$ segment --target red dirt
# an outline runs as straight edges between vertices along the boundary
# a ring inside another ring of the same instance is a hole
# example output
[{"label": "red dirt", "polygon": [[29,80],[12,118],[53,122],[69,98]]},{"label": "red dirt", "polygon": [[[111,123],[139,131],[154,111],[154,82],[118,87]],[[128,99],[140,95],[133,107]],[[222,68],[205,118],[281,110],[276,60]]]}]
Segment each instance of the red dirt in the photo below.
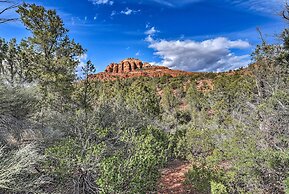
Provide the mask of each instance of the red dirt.
[{"label": "red dirt", "polygon": [[160,194],[196,194],[196,192],[193,192],[191,188],[190,188],[184,184],[185,179],[185,175],[188,171],[190,167],[190,164],[185,162],[177,161],[172,161],[168,166],[168,167],[162,170],[157,193]]}]

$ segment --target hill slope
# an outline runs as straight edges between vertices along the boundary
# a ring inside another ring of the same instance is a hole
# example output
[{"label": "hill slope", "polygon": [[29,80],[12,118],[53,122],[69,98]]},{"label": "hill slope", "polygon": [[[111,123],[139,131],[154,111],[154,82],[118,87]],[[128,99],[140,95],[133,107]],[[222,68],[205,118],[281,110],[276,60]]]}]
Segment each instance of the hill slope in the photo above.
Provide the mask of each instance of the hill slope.
[{"label": "hill slope", "polygon": [[[132,58],[122,60],[120,63],[112,63],[106,67],[105,71],[100,73],[95,74],[90,76],[91,79],[95,79],[103,81],[120,79],[140,77],[161,77],[166,76],[173,77],[199,75],[203,75],[207,73],[199,72],[190,72],[178,70],[174,70],[164,66],[158,66],[152,65],[146,62],[142,62],[141,60]],[[231,71],[223,73],[215,73],[218,74],[224,74],[233,75],[237,73],[238,72],[242,74],[250,74],[250,72],[247,67],[246,69],[235,71]]]},{"label": "hill slope", "polygon": [[200,74],[199,73],[189,72],[177,70],[173,70],[163,66],[154,66],[148,63],[142,61],[138,59],[129,58],[124,60],[119,63],[112,63],[108,65],[104,72],[99,73],[94,75],[90,75],[91,78],[101,80],[115,80],[119,78],[123,78],[144,77],[158,77],[167,76],[176,77],[186,75]]}]

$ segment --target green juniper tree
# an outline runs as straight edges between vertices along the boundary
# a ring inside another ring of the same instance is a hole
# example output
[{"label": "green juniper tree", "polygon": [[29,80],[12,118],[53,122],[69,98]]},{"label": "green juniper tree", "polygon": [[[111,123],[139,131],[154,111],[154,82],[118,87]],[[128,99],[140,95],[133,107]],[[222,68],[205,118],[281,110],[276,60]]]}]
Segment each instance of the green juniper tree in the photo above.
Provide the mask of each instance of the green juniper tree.
[{"label": "green juniper tree", "polygon": [[148,85],[140,80],[138,80],[134,82],[133,83],[129,89],[126,100],[129,105],[134,108],[144,113],[151,115],[157,115],[160,113],[160,109],[159,102],[160,100],[156,93],[155,89],[152,86]]},{"label": "green juniper tree", "polygon": [[30,37],[25,41],[27,45],[26,46],[32,51],[29,57],[34,59],[30,61],[29,67],[33,70],[32,74],[33,78],[39,85],[41,90],[41,94],[43,94],[43,105],[61,109],[65,108],[65,104],[69,102],[73,88],[73,83],[75,80],[75,68],[80,62],[76,59],[84,53],[84,50],[80,44],[75,43],[75,41],[70,39],[67,34],[68,30],[64,26],[62,19],[57,15],[55,10],[46,10],[44,7],[33,4],[27,4],[25,3],[19,7],[17,11],[20,15],[21,20],[27,29],[32,32],[32,37]]}]

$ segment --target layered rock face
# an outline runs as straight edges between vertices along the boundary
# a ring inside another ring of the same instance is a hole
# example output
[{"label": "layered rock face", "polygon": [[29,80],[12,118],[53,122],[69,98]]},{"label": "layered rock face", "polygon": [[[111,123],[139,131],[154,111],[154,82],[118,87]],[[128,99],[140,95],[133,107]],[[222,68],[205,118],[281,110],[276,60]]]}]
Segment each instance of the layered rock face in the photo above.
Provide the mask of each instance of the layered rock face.
[{"label": "layered rock face", "polygon": [[110,73],[126,73],[145,68],[151,67],[152,66],[148,63],[144,63],[138,59],[134,59],[130,58],[122,61],[119,64],[115,63],[111,63],[105,70],[105,72]]},{"label": "layered rock face", "polygon": [[175,77],[183,75],[190,75],[195,73],[176,70],[172,70],[167,67],[161,66],[154,66],[148,63],[142,62],[141,60],[132,58],[129,58],[124,60],[119,63],[112,63],[106,67],[105,72],[99,73],[94,75],[90,75],[91,80],[92,79],[105,80],[115,80],[121,78],[143,77],[157,77],[168,76]]}]

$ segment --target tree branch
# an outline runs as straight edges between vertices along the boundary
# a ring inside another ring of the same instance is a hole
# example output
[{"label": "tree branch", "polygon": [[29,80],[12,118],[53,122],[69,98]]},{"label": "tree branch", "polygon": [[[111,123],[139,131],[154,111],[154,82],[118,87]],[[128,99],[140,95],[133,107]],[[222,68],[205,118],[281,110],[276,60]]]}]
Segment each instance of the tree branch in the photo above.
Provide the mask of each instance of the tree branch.
[{"label": "tree branch", "polygon": [[[0,11],[0,15],[6,12],[6,11],[14,9],[18,7],[19,5],[19,3],[13,3],[12,1],[4,0],[0,0],[0,3],[8,3],[13,4],[1,10]],[[0,24],[3,24],[4,23],[18,20],[18,18],[0,18]]]},{"label": "tree branch", "polygon": [[19,19],[17,18],[9,18],[11,19],[0,18],[0,24],[6,23],[7,22],[16,21]]}]

